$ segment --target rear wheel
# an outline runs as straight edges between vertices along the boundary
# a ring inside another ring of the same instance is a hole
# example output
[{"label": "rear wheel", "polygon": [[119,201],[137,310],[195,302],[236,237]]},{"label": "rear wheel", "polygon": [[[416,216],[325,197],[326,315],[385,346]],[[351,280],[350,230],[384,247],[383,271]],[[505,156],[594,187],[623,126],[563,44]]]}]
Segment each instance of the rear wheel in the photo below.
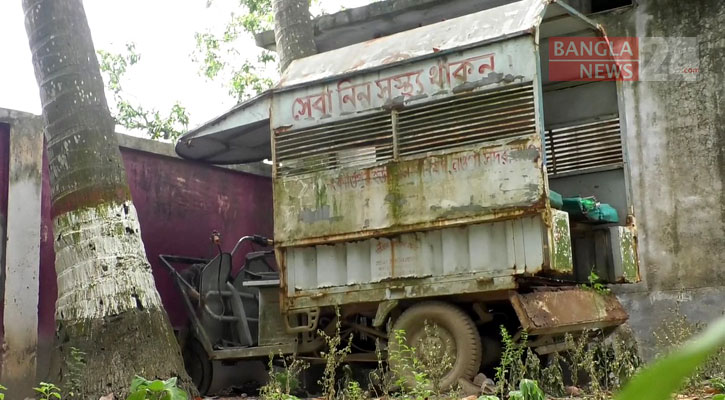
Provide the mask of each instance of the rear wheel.
[{"label": "rear wheel", "polygon": [[[392,333],[390,332],[388,357],[392,369],[401,373],[405,378],[409,386],[413,386],[415,382],[409,367],[409,360],[401,360],[401,355],[405,356],[405,351],[396,338],[396,332],[405,331],[405,345],[415,349],[417,360],[427,358],[437,358],[440,362],[432,368],[439,367],[444,360],[448,360],[449,368],[441,374],[439,385],[441,389],[447,389],[454,385],[460,379],[471,380],[477,373],[481,364],[482,350],[481,339],[474,323],[469,316],[457,307],[447,303],[439,302],[424,302],[413,306],[404,311],[394,324]],[[441,354],[431,354],[431,348]]]},{"label": "rear wheel", "polygon": [[183,349],[183,358],[186,370],[192,381],[199,391],[201,395],[207,395],[212,381],[213,365],[202,345],[195,339],[189,339]]}]

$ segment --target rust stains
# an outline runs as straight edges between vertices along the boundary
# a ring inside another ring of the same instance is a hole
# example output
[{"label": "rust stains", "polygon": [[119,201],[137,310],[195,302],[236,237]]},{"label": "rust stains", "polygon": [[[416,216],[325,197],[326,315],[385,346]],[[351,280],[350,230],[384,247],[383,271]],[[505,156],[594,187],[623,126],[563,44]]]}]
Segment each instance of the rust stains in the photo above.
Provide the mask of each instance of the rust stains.
[{"label": "rust stains", "polygon": [[620,325],[628,319],[628,315],[622,306],[614,295],[599,293],[593,290],[578,288],[571,288],[566,290],[534,292],[526,294],[512,293],[510,297],[511,302],[525,330],[531,335],[550,334],[580,330],[602,328]]}]

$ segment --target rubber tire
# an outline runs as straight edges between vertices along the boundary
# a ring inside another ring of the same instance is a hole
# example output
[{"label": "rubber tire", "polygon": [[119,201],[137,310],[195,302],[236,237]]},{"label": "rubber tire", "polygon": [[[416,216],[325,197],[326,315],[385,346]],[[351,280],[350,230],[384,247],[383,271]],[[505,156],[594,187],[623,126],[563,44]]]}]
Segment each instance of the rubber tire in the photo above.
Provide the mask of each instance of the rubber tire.
[{"label": "rubber tire", "polygon": [[207,395],[212,382],[213,372],[213,365],[202,345],[195,339],[189,339],[186,343],[183,350],[183,359],[185,368],[190,377],[202,396]]},{"label": "rubber tire", "polygon": [[[481,339],[474,323],[469,316],[456,306],[447,303],[435,301],[431,301],[417,304],[405,310],[395,322],[389,335],[388,348],[393,352],[398,349],[398,344],[394,337],[394,333],[399,330],[404,330],[410,336],[425,329],[425,321],[448,331],[455,343],[456,353],[452,368],[443,378],[440,385],[444,389],[452,387],[460,379],[471,380],[478,372],[481,364],[482,354],[482,348]],[[408,385],[411,386],[415,383],[410,376]]]}]

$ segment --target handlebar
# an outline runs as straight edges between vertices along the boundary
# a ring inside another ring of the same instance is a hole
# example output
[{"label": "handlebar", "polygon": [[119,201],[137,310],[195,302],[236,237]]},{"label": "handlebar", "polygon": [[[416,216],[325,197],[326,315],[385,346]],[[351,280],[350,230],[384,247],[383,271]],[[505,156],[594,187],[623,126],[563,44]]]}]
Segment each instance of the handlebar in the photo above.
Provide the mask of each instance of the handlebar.
[{"label": "handlebar", "polygon": [[253,235],[251,236],[244,236],[238,240],[230,254],[234,255],[239,248],[243,242],[248,241],[252,241],[252,242],[262,246],[271,246],[275,243],[273,240],[260,235]]}]

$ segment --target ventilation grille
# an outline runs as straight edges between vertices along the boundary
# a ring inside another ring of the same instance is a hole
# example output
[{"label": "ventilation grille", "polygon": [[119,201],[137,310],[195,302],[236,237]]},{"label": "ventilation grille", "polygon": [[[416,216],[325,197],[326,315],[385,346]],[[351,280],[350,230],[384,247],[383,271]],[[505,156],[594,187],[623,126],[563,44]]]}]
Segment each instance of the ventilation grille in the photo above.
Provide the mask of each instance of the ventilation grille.
[{"label": "ventilation grille", "polygon": [[347,167],[364,167],[393,158],[392,122],[390,113],[386,113],[352,120],[304,129],[275,133],[275,154],[278,165],[277,170],[278,175],[289,176]]},{"label": "ventilation grille", "polygon": [[398,118],[398,139],[400,156],[412,155],[441,150],[477,143],[521,136],[530,136],[536,134],[534,96],[532,85],[530,84],[468,96],[444,100],[400,111]]},{"label": "ventilation grille", "polygon": [[619,118],[615,117],[609,119],[593,122],[579,124],[547,131],[546,137],[547,170],[549,175],[555,175],[568,172],[611,166],[620,166],[623,162],[622,145]]}]

